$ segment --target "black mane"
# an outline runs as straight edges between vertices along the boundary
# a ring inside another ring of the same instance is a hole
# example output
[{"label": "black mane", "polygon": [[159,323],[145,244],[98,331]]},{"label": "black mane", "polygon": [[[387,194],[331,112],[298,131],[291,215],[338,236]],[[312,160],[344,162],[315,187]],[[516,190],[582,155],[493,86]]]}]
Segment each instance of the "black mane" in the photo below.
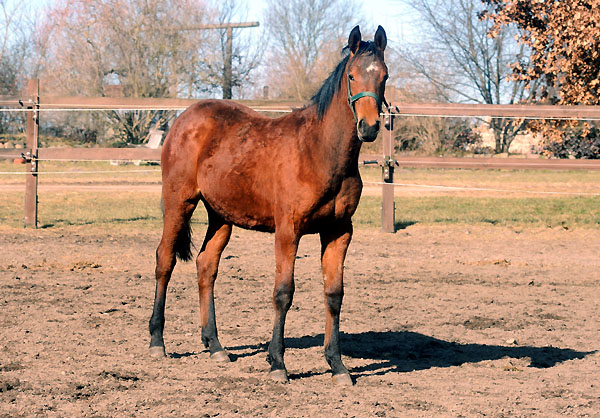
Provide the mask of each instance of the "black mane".
[{"label": "black mane", "polygon": [[[348,50],[347,46],[342,49],[342,53],[344,56],[331,73],[317,92],[311,99],[311,103],[317,106],[318,119],[322,119],[328,109],[336,93],[340,90],[344,72],[350,56]],[[377,52],[375,44],[371,41],[361,41],[359,48],[356,54],[371,53],[376,54]]]}]

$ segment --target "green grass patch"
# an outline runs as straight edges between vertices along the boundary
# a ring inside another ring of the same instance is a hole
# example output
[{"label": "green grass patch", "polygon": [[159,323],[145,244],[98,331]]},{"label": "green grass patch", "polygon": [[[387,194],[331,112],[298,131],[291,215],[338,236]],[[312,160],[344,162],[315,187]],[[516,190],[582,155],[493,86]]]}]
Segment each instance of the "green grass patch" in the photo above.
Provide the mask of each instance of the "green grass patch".
[{"label": "green grass patch", "polygon": [[[398,183],[468,187],[481,187],[512,190],[547,191],[564,191],[600,192],[600,171],[588,170],[515,170],[479,169],[407,168],[395,168],[394,181]],[[379,167],[365,166],[360,169],[361,175],[364,182],[381,182],[381,171]]]},{"label": "green grass patch", "polygon": [[[123,192],[114,193],[108,192],[55,192],[51,193],[40,193],[38,201],[38,227],[43,228],[48,228],[78,226],[85,226],[120,229],[158,229],[162,227],[162,215],[159,193]],[[10,192],[5,194],[5,200],[0,210],[0,224],[11,227],[23,227],[24,194],[20,192]],[[207,224],[207,216],[203,207],[199,207],[194,214],[192,224]]]},{"label": "green grass patch", "polygon": [[[595,228],[600,227],[600,197],[500,198],[459,197],[451,196],[435,196],[433,197],[410,197],[396,198],[396,224],[398,229],[415,224],[480,224],[528,227],[557,227],[572,228],[576,227]],[[379,228],[381,224],[381,198],[372,196],[363,196],[354,218],[355,227]]]}]

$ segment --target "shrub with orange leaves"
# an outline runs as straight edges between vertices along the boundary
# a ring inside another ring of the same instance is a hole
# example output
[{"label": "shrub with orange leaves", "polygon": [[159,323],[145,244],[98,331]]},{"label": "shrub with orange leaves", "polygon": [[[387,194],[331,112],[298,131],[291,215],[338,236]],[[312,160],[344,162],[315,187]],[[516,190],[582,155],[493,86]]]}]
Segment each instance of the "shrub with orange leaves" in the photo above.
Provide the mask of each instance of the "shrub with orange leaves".
[{"label": "shrub with orange leaves", "polygon": [[[481,16],[495,23],[490,32],[491,37],[495,35],[503,25],[516,24],[520,29],[518,40],[529,48],[531,52],[528,60],[513,63],[513,75],[516,79],[528,82],[540,80],[543,86],[537,99],[548,103],[566,105],[576,105],[581,104],[600,105],[600,0],[481,0],[489,7]],[[560,121],[540,121],[532,124],[531,128],[542,132],[547,142],[561,142],[577,123]],[[590,125],[581,123],[584,137],[590,132]]]}]

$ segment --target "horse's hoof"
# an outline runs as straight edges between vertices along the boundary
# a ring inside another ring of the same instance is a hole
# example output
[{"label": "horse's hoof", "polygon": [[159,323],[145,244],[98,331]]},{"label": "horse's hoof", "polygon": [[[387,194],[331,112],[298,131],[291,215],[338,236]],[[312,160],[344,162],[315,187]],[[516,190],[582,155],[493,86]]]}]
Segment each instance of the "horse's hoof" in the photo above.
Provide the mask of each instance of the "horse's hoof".
[{"label": "horse's hoof", "polygon": [[216,362],[221,363],[228,363],[231,361],[229,357],[229,356],[225,350],[221,350],[214,353],[210,354],[210,359]]},{"label": "horse's hoof", "polygon": [[290,380],[288,380],[288,376],[286,370],[282,369],[277,369],[269,372],[269,375],[272,380],[279,383],[286,383]]},{"label": "horse's hoof", "polygon": [[161,358],[166,357],[166,353],[165,348],[164,346],[153,346],[149,348],[149,350],[150,356],[156,358]]},{"label": "horse's hoof", "polygon": [[335,385],[338,386],[352,386],[353,382],[350,375],[347,373],[341,373],[343,374],[339,374],[332,376],[332,380]]}]

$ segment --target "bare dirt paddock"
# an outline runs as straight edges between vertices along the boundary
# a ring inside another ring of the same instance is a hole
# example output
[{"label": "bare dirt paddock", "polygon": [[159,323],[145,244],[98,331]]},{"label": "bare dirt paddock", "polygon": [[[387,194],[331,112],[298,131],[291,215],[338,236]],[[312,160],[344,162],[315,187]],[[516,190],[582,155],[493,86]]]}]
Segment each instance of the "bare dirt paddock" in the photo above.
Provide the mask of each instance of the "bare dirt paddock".
[{"label": "bare dirt paddock", "polygon": [[[273,264],[272,236],[236,230],[222,261],[216,292],[217,319],[222,343],[227,347],[233,362],[225,366],[214,364],[201,345],[198,321],[197,293],[193,263],[178,265],[168,292],[165,336],[168,358],[156,361],[147,355],[149,317],[154,293],[154,253],[160,232],[124,232],[82,227],[38,231],[0,230],[0,416],[221,416],[333,417],[436,416],[600,416],[600,286],[600,241],[597,230],[521,229],[492,226],[425,226],[416,224],[393,235],[358,228],[347,258],[346,289],[341,322],[343,358],[355,381],[353,388],[334,388],[322,352],[324,320],[318,237],[304,237],[298,254],[295,299],[287,320],[286,362],[291,375],[290,384],[274,384],[267,378],[266,344],[270,337]],[[204,232],[196,229],[196,243]]]}]

